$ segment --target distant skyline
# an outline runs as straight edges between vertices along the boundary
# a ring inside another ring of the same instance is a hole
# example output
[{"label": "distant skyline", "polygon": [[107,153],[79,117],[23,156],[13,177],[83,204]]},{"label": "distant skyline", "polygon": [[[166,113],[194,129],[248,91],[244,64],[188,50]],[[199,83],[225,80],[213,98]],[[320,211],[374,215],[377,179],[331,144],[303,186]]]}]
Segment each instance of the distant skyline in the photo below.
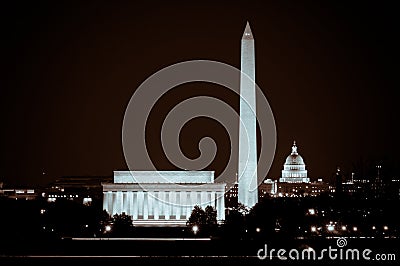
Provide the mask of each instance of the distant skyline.
[{"label": "distant skyline", "polygon": [[[322,176],[329,180],[339,164],[344,171],[349,172],[363,160],[370,165],[383,163],[383,175],[388,167],[396,173],[399,169],[396,156],[398,151],[398,99],[396,91],[399,87],[396,67],[398,18],[394,4],[387,2],[337,3],[333,1],[324,3],[289,1],[285,2],[219,3],[204,1],[200,4],[171,2],[158,4],[94,2],[90,3],[49,2],[31,3],[14,3],[3,7],[5,54],[3,76],[0,97],[2,129],[0,182],[31,185],[51,182],[60,176],[111,175],[113,170],[127,169],[122,152],[121,131],[124,112],[130,98],[137,87],[149,76],[168,65],[192,59],[210,59],[240,67],[240,41],[246,21],[250,22],[255,39],[256,55],[256,82],[263,90],[275,115],[278,140],[274,162],[268,176],[277,179],[295,139],[312,181]],[[148,141],[151,145],[150,153],[161,170],[174,170],[162,153],[160,142],[160,126],[170,108],[189,96],[206,95],[220,98],[239,111],[239,98],[221,87],[205,83],[192,83],[180,86],[163,97],[150,117]],[[219,152],[216,159],[206,170],[223,170],[229,151],[229,140],[220,125],[206,119],[197,119],[184,127],[181,135],[182,151],[190,157],[196,158],[198,141],[202,136],[212,136],[216,141]]]}]

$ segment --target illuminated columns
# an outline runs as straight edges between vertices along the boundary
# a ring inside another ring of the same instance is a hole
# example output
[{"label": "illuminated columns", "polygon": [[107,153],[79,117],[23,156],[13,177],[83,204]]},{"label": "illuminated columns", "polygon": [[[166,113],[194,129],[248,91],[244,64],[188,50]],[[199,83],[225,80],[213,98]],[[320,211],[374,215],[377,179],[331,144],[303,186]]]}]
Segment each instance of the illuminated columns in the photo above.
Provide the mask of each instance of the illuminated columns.
[{"label": "illuminated columns", "polygon": [[182,216],[183,214],[186,218],[190,217],[187,215],[188,211],[187,209],[190,208],[186,205],[188,205],[187,199],[188,193],[186,191],[182,191],[181,193],[181,197],[182,211]]},{"label": "illuminated columns", "polygon": [[164,201],[165,197],[164,196],[164,191],[160,191],[159,193],[158,204],[159,211],[159,215],[164,217],[165,216],[165,212],[164,209],[165,209],[164,205]]},{"label": "illuminated columns", "polygon": [[137,204],[138,206],[138,214],[139,218],[143,219],[144,211],[143,213],[144,201],[144,193],[143,191],[139,191],[137,192],[138,196]]},{"label": "illuminated columns", "polygon": [[202,204],[201,199],[201,193],[202,192],[198,191],[196,193],[196,199],[195,204],[200,206],[201,208],[201,202]]},{"label": "illuminated columns", "polygon": [[159,219],[159,207],[160,203],[159,196],[159,192],[154,192],[155,199],[154,200],[154,219],[157,220]]},{"label": "illuminated columns", "polygon": [[113,211],[113,193],[112,191],[108,191],[107,194],[108,200],[107,204],[108,204],[107,210],[110,215],[112,215]]},{"label": "illuminated columns", "polygon": [[204,210],[207,205],[207,193],[206,191],[202,191],[201,194],[201,205]]},{"label": "illuminated columns", "polygon": [[[216,193],[223,195],[225,184],[214,184],[209,177],[210,182],[205,181],[203,186],[187,182],[182,186],[169,183],[155,182],[140,184],[133,182],[129,183],[129,177],[125,179],[114,179],[121,182],[109,183],[103,183],[103,209],[112,215],[125,213],[132,217],[134,224],[138,226],[159,225],[163,223],[174,225],[185,225],[195,205],[200,205],[203,209],[209,205],[213,206],[218,212],[223,214],[224,205],[223,198],[219,199],[217,204]],[[172,176],[179,176],[179,181],[188,176],[197,175],[203,175],[211,177],[210,173],[202,174],[187,172],[177,173]],[[147,176],[153,173],[146,172],[142,175]],[[148,181],[153,181],[149,177]],[[221,215],[217,215],[219,220]]]},{"label": "illuminated columns", "polygon": [[212,192],[211,193],[210,197],[211,195],[211,205],[216,211],[217,209],[216,198],[215,196],[216,194]]},{"label": "illuminated columns", "polygon": [[189,191],[187,191],[186,194],[186,216],[187,218],[190,217],[191,212],[192,210],[191,211],[191,206],[194,206],[194,204],[192,204],[192,200],[191,195],[192,193]]},{"label": "illuminated columns", "polygon": [[176,194],[176,199],[175,204],[176,214],[175,212],[176,218],[176,219],[180,219],[181,216],[183,211],[182,209],[181,198],[181,193],[182,192],[178,191],[174,194]]},{"label": "illuminated columns", "polygon": [[123,193],[122,202],[122,212],[125,212],[126,215],[130,215],[128,213],[128,192],[124,191]]},{"label": "illuminated columns", "polygon": [[217,193],[217,220],[224,220],[225,218],[224,198],[224,194],[222,193]]},{"label": "illuminated columns", "polygon": [[149,209],[149,205],[148,192],[144,191],[143,192],[143,219],[146,220],[148,219]]},{"label": "illuminated columns", "polygon": [[168,220],[170,219],[170,207],[169,202],[170,198],[169,191],[165,191],[164,194],[165,198],[164,207],[164,211],[165,219]]},{"label": "illuminated columns", "polygon": [[120,214],[122,213],[123,198],[123,194],[122,191],[119,191],[115,194],[117,195],[116,198],[116,206],[115,213]]},{"label": "illuminated columns", "polygon": [[170,218],[172,218],[171,216],[174,216],[175,214],[175,203],[176,195],[174,191],[170,191],[169,193],[170,195],[169,206],[170,212]]},{"label": "illuminated columns", "polygon": [[154,192],[149,192],[149,191],[147,192],[148,196],[148,215],[153,217],[154,219]]},{"label": "illuminated columns", "polygon": [[108,212],[109,212],[109,204],[108,206],[109,199],[108,194],[109,196],[108,192],[103,192],[103,210],[104,210]]},{"label": "illuminated columns", "polygon": [[163,217],[165,217],[165,207],[164,205],[165,195],[164,191],[160,191],[159,194],[159,201],[158,199],[159,207],[159,215]]},{"label": "illuminated columns", "polygon": [[138,192],[136,191],[134,192],[133,193],[133,220],[137,220],[138,218],[138,212],[139,208],[138,203]]},{"label": "illuminated columns", "polygon": [[179,209],[181,209],[180,214],[181,216],[185,216],[185,218],[189,218],[186,215],[186,201],[185,203],[186,199],[186,193],[185,191],[181,191],[180,194],[180,204],[181,208]]},{"label": "illuminated columns", "polygon": [[172,191],[168,192],[169,196],[168,206],[170,219],[172,219],[174,214],[175,214],[174,203],[175,197],[175,193]]},{"label": "illuminated columns", "polygon": [[111,211],[113,211],[109,214],[112,216],[117,213],[117,192],[114,192],[113,190],[112,195],[112,207]]},{"label": "illuminated columns", "polygon": [[128,203],[128,215],[133,216],[133,193],[134,192],[130,191],[129,190],[127,199]]}]

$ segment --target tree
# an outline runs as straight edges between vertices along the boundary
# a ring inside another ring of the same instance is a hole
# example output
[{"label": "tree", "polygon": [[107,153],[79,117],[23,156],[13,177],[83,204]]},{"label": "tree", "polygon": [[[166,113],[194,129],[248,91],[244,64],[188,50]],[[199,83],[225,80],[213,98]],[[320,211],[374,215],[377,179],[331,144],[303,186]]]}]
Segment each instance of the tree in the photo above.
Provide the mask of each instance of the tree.
[{"label": "tree", "polygon": [[99,216],[99,220],[105,222],[109,221],[110,219],[110,215],[106,210],[102,210]]},{"label": "tree", "polygon": [[223,227],[224,231],[225,237],[230,238],[239,239],[244,237],[246,227],[245,218],[245,217],[248,213],[248,208],[247,208],[243,205],[239,203],[238,207],[229,209],[227,214],[225,218],[225,222]]},{"label": "tree", "polygon": [[241,203],[238,203],[238,205],[236,209],[238,212],[245,216],[245,215],[249,214],[250,210],[249,207],[248,207]]},{"label": "tree", "polygon": [[187,225],[191,227],[195,225],[200,226],[205,224],[206,222],[206,217],[205,212],[200,206],[196,205],[193,209],[189,218],[187,222]]},{"label": "tree", "polygon": [[113,216],[112,223],[113,223],[112,230],[113,235],[118,236],[126,236],[130,234],[131,233],[132,225],[132,218],[124,212],[121,214],[116,214]]},{"label": "tree", "polygon": [[205,209],[205,224],[210,227],[213,227],[217,225],[217,211],[211,206],[207,206]]},{"label": "tree", "polygon": [[191,230],[193,229],[195,225],[199,231],[199,233],[204,234],[208,234],[213,233],[217,226],[217,211],[211,206],[206,206],[206,207],[204,211],[200,206],[196,205],[192,211],[191,215],[187,221],[187,225]]}]

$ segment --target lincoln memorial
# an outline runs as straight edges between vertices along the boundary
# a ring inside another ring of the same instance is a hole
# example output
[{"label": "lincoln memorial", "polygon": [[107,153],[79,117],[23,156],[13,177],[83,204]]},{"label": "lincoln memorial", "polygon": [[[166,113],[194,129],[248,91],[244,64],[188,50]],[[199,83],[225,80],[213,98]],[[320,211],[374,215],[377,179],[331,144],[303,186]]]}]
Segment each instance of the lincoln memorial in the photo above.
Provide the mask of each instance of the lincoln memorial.
[{"label": "lincoln memorial", "polygon": [[214,183],[214,171],[114,171],[114,178],[113,183],[102,183],[103,189],[103,209],[107,211],[110,215],[125,213],[133,217],[133,225],[144,226],[165,225],[175,226],[184,225],[189,217],[194,206],[199,204],[203,209],[208,205],[214,207],[217,212],[217,220],[221,221],[225,219],[224,195],[225,189],[225,184],[221,183]]}]

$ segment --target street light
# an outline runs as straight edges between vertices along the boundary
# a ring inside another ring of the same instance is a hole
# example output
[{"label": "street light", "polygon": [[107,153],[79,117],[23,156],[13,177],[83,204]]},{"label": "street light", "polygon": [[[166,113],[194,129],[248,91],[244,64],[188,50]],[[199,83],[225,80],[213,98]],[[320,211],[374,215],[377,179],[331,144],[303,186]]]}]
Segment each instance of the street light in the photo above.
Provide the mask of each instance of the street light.
[{"label": "street light", "polygon": [[312,226],[311,228],[311,232],[316,232],[317,230],[316,226]]},{"label": "street light", "polygon": [[199,230],[199,227],[196,225],[195,224],[192,228],[193,233],[196,235]]},{"label": "street light", "polygon": [[388,226],[385,225],[383,228],[386,232],[389,228],[388,227]]}]

